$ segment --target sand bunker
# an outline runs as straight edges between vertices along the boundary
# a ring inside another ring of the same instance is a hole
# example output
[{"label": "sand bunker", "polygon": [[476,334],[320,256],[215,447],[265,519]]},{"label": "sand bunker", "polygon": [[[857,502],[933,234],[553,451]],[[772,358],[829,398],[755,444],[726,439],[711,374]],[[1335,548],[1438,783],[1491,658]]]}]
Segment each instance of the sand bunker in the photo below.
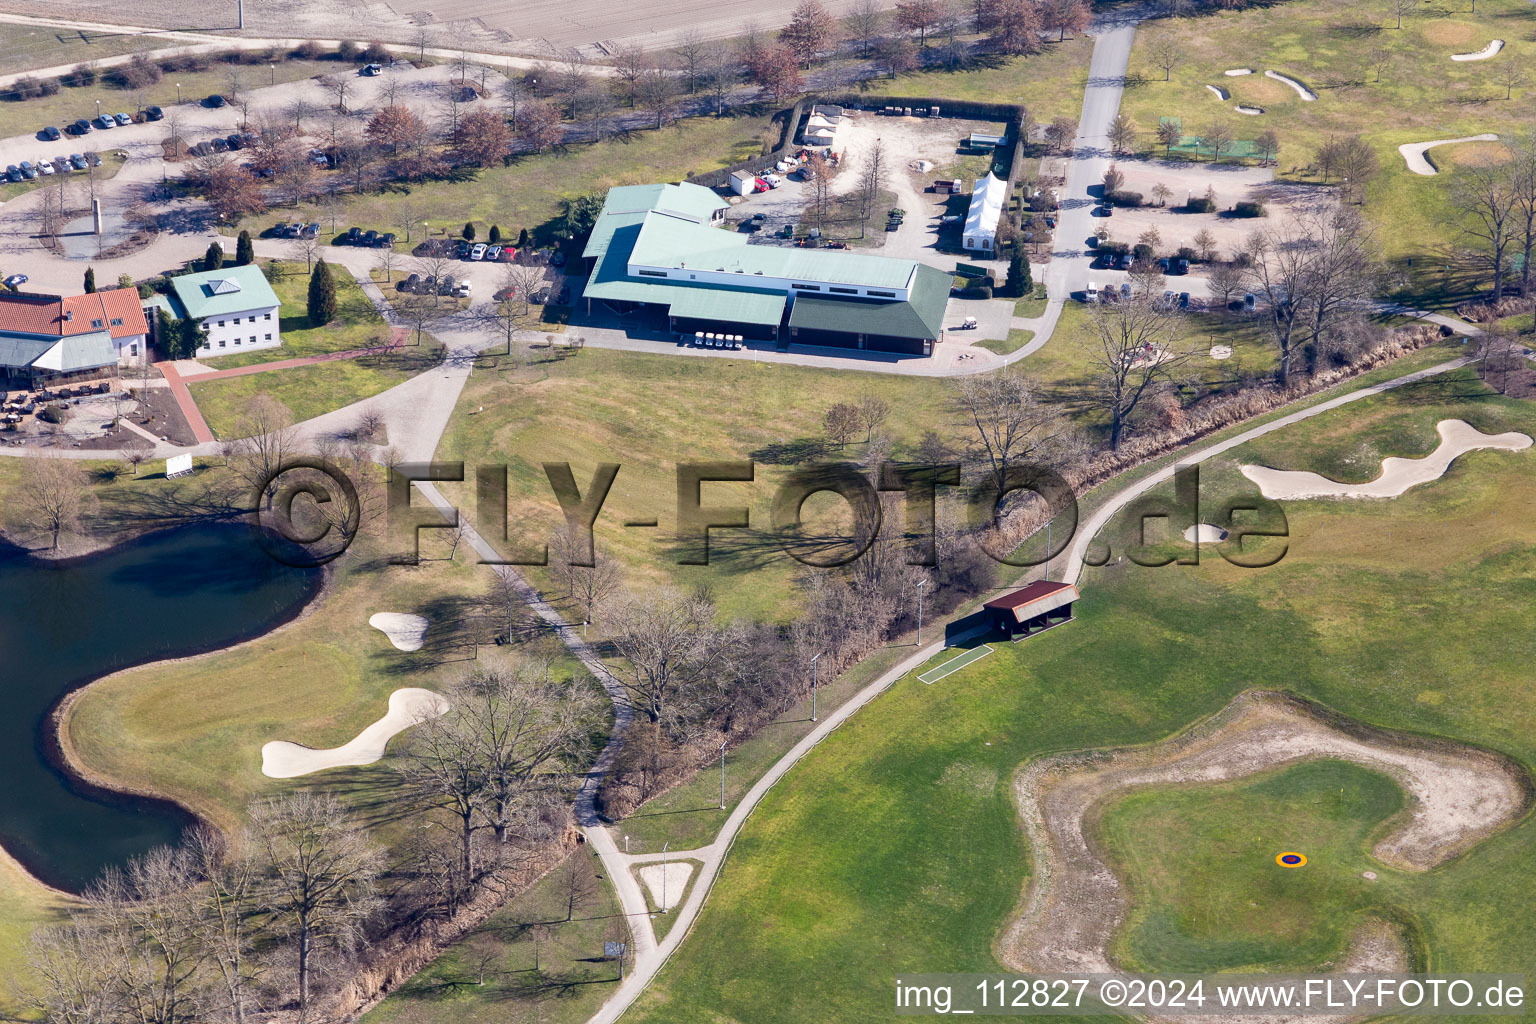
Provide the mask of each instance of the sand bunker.
[{"label": "sand bunker", "polygon": [[287,741],[272,741],[262,747],[262,774],[274,778],[294,778],[329,768],[370,764],[382,759],[389,739],[405,729],[445,713],[450,705],[445,698],[429,690],[418,688],[403,688],[393,691],[388,700],[388,713],[381,719],[368,726],[351,741],[337,748],[315,749]]},{"label": "sand bunker", "polygon": [[1504,41],[1500,39],[1494,39],[1482,49],[1473,53],[1455,54],[1451,56],[1451,60],[1460,62],[1484,60],[1490,58],[1500,52],[1504,45]]},{"label": "sand bunker", "polygon": [[1262,108],[1239,104],[1233,108],[1239,113],[1252,116],[1262,115],[1266,112]]},{"label": "sand bunker", "polygon": [[1457,457],[1469,451],[1487,448],[1511,450],[1521,450],[1533,444],[1529,436],[1516,432],[1494,435],[1484,434],[1462,420],[1443,420],[1436,426],[1441,442],[1432,453],[1421,459],[1389,457],[1382,460],[1382,472],[1377,479],[1365,484],[1341,484],[1309,471],[1284,471],[1249,465],[1241,465],[1241,473],[1260,486],[1263,496],[1274,499],[1295,499],[1333,497],[1358,498],[1390,498],[1400,496],[1413,486],[1439,479]]},{"label": "sand bunker", "polygon": [[1271,70],[1265,70],[1265,76],[1290,86],[1303,100],[1308,102],[1315,101],[1318,97],[1316,93],[1297,80],[1281,73]]},{"label": "sand bunker", "polygon": [[[1520,767],[1502,757],[1449,741],[1434,741],[1372,728],[1275,691],[1246,691],[1209,719],[1165,741],[1147,746],[1052,755],[1027,764],[1015,778],[1015,796],[1035,867],[1019,914],[1008,926],[998,952],[1007,967],[1022,972],[1109,972],[1115,970],[1106,952],[1128,909],[1124,886],[1086,833],[1104,802],[1138,788],[1218,783],[1310,760],[1343,759],[1389,775],[1408,793],[1409,805],[1371,851],[1378,861],[1405,871],[1425,871],[1461,853],[1523,814],[1529,799],[1529,782]],[[1382,943],[1357,935],[1346,962],[1380,962],[1402,954],[1395,941]]]},{"label": "sand bunker", "polygon": [[635,870],[645,885],[655,905],[663,912],[677,905],[681,900],[693,870],[693,865],[685,861],[672,861],[664,863],[648,864]]},{"label": "sand bunker", "polygon": [[1183,533],[1184,539],[1191,542],[1208,543],[1215,543],[1223,541],[1228,537],[1228,531],[1220,527],[1210,524],[1201,523],[1187,528]]},{"label": "sand bunker", "polygon": [[1455,139],[1437,140],[1422,143],[1404,144],[1398,147],[1400,153],[1404,158],[1410,171],[1421,175],[1430,176],[1438,174],[1438,170],[1428,158],[1426,153],[1428,149],[1439,146],[1482,141],[1497,141],[1499,136],[1491,132],[1480,135]]},{"label": "sand bunker", "polygon": [[1230,94],[1226,89],[1213,85],[1207,84],[1205,87],[1215,95],[1220,101],[1225,101],[1230,98]]},{"label": "sand bunker", "polygon": [[1234,77],[1254,74],[1253,69],[1247,68],[1225,70],[1224,74],[1229,77]]},{"label": "sand bunker", "polygon": [[383,632],[397,649],[404,651],[417,651],[423,646],[425,634],[429,624],[425,617],[409,613],[381,612],[370,617],[369,625]]}]

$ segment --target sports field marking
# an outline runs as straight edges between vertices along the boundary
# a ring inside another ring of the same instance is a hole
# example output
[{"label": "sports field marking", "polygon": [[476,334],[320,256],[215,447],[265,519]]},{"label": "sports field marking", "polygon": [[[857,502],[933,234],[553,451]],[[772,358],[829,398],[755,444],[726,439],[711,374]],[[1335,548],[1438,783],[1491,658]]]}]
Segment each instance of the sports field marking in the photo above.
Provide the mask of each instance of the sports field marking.
[{"label": "sports field marking", "polygon": [[972,649],[919,676],[919,681],[930,685],[952,673],[973,663],[992,651],[991,646],[983,645],[980,647]]}]

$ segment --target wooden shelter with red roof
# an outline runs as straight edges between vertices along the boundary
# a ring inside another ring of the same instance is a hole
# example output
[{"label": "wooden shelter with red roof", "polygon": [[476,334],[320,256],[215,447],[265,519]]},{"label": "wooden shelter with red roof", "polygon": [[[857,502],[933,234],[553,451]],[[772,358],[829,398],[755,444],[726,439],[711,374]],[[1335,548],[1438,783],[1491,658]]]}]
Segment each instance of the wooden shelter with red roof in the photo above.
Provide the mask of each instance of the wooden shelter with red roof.
[{"label": "wooden shelter with red roof", "polygon": [[988,620],[995,630],[1010,638],[1019,639],[1072,619],[1072,605],[1081,597],[1075,585],[1049,581],[1035,581],[1022,588],[1007,593],[985,603],[983,608]]}]

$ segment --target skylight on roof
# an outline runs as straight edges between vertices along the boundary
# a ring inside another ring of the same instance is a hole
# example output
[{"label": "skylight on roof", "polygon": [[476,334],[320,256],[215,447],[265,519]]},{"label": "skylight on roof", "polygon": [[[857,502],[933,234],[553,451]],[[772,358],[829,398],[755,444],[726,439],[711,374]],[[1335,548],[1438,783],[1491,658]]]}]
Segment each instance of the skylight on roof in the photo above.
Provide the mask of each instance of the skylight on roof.
[{"label": "skylight on roof", "polygon": [[233,279],[216,279],[209,281],[207,286],[211,295],[221,295],[238,293],[242,290],[239,282]]}]

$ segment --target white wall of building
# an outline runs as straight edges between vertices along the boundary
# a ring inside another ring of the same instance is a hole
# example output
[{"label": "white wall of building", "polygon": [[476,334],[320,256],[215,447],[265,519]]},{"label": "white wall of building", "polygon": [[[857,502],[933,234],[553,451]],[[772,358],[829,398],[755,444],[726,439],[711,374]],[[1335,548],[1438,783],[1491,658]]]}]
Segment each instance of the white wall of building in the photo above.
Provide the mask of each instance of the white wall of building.
[{"label": "white wall of building", "polygon": [[202,323],[207,335],[206,342],[195,351],[197,356],[214,356],[249,350],[275,347],[281,345],[279,307],[273,306],[263,309],[242,311],[205,318]]},{"label": "white wall of building", "polygon": [[131,335],[113,339],[117,350],[118,365],[126,367],[141,366],[147,358],[148,343],[146,335]]},{"label": "white wall of building", "polygon": [[688,268],[663,268],[631,263],[626,267],[630,276],[652,280],[689,281],[768,291],[779,291],[791,295],[804,293],[826,295],[873,297],[886,300],[907,300],[910,296],[910,287],[915,271],[915,266],[904,287],[882,287],[823,281],[805,278],[785,278],[763,275]]}]

